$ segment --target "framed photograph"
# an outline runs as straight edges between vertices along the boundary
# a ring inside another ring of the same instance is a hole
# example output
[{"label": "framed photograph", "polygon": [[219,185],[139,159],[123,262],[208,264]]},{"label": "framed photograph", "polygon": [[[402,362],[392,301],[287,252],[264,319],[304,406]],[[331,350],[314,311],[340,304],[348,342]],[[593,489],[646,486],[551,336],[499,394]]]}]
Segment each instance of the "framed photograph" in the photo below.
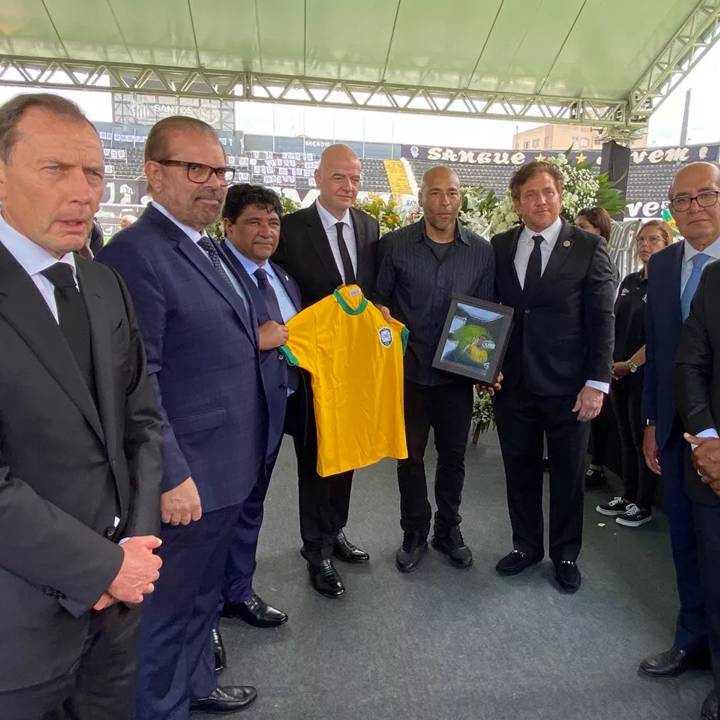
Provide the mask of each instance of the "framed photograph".
[{"label": "framed photograph", "polygon": [[433,362],[433,367],[438,369],[470,378],[479,383],[492,384],[500,371],[512,328],[513,308],[469,297],[453,295],[452,300]]}]

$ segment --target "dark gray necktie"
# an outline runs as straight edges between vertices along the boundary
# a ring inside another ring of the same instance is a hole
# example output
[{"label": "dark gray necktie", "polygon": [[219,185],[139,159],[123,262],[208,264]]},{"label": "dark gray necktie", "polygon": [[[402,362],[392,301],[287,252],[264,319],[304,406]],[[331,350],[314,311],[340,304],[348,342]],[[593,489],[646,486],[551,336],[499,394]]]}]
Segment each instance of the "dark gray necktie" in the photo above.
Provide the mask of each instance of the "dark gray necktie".
[{"label": "dark gray necktie", "polygon": [[284,324],[284,322],[275,291],[269,281],[267,273],[263,268],[257,268],[254,272],[258,284],[258,288],[265,302],[268,313],[271,319],[280,324]]},{"label": "dark gray necktie", "polygon": [[533,291],[540,281],[541,277],[542,266],[541,245],[544,239],[542,235],[533,235],[534,246],[531,252],[528,263],[522,292],[526,295]]},{"label": "dark gray necktie", "polygon": [[95,400],[95,383],[92,356],[90,326],[86,305],[76,285],[72,268],[67,263],[58,262],[41,272],[53,284],[58,316],[59,326],[74,356],[78,366],[93,397]]},{"label": "dark gray necktie", "polygon": [[208,236],[202,236],[198,242],[199,247],[207,254],[214,268],[228,286],[232,289],[234,293],[237,293],[221,261],[219,252],[214,242]]},{"label": "dark gray necktie", "polygon": [[336,223],[338,245],[343,267],[344,280],[347,285],[356,283],[356,278],[349,252],[343,236],[343,222]]}]

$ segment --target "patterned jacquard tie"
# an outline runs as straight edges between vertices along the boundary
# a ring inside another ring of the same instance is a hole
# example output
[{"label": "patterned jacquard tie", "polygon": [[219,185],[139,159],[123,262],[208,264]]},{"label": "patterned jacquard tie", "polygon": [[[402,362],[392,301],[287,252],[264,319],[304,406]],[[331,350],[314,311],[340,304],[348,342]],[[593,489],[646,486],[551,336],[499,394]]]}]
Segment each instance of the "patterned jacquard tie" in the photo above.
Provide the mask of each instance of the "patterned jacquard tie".
[{"label": "patterned jacquard tie", "polygon": [[356,278],[349,252],[343,236],[343,222],[336,223],[338,245],[343,267],[344,280],[347,285],[356,283]]},{"label": "patterned jacquard tie", "polygon": [[713,258],[705,253],[698,253],[691,258],[692,268],[691,274],[683,290],[681,297],[681,308],[683,321],[685,321],[689,315],[693,298],[697,290],[705,264]]},{"label": "patterned jacquard tie", "polygon": [[198,242],[199,247],[207,254],[214,268],[228,286],[235,292],[236,291],[221,261],[219,252],[214,242],[207,236],[202,236]]},{"label": "patterned jacquard tie", "polygon": [[264,269],[258,267],[254,272],[258,284],[258,288],[265,302],[268,313],[271,319],[280,324],[284,323],[275,291],[269,281],[267,273]]},{"label": "patterned jacquard tie", "polygon": [[537,285],[541,278],[542,261],[541,250],[541,245],[544,239],[542,235],[533,235],[534,246],[531,252],[528,263],[523,288],[524,294],[529,294]]},{"label": "patterned jacquard tie", "polygon": [[91,394],[95,399],[95,385],[92,356],[90,327],[86,305],[76,285],[72,268],[68,263],[58,262],[41,273],[54,285],[54,293],[58,315],[59,326],[71,350]]}]

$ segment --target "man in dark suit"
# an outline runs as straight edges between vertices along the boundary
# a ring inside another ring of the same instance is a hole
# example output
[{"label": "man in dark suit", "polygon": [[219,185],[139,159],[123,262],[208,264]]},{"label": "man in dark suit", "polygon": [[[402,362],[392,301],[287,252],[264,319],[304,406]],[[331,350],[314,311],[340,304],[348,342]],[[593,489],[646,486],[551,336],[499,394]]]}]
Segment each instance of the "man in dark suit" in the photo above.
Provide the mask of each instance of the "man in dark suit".
[{"label": "man in dark suit", "polygon": [[514,549],[495,566],[501,575],[513,575],[542,560],[543,554],[543,441],[546,436],[550,469],[550,555],[559,587],[566,592],[576,592],[582,580],[576,561],[581,548],[583,516],[583,476],[590,421],[599,413],[609,386],[613,339],[614,273],[603,238],[580,230],[561,219],[563,180],[559,170],[550,163],[534,161],[517,170],[509,182],[515,209],[524,224],[492,238],[496,261],[496,286],[498,302],[514,307],[514,325],[502,371],[505,379],[495,403],[498,431],[506,473],[508,501]]},{"label": "man in dark suit", "polygon": [[684,460],[685,446],[674,400],[674,362],[683,323],[687,316],[705,264],[720,257],[720,209],[716,205],[700,206],[704,199],[703,191],[711,192],[717,181],[717,167],[709,163],[691,163],[676,173],[670,192],[671,209],[684,239],[653,256],[648,265],[646,328],[646,360],[643,393],[643,413],[646,424],[643,441],[644,458],[652,471],[662,475],[663,507],[669,521],[671,545],[680,604],[672,648],[641,660],[640,671],[656,677],[672,677],[690,667],[707,664],[707,623],[700,577],[695,523],[691,504],[684,490]]},{"label": "man in dark suit", "polygon": [[299,370],[289,367],[277,348],[287,340],[288,334],[285,323],[298,312],[301,305],[299,289],[291,277],[269,260],[279,242],[282,209],[279,197],[271,190],[258,185],[239,184],[229,188],[222,214],[225,236],[224,246],[230,263],[246,282],[257,316],[261,365],[268,401],[276,406],[271,415],[274,425],[271,429],[266,462],[250,494],[243,503],[225,571],[222,616],[237,617],[257,627],[279,626],[288,620],[287,614],[269,605],[254,592],[252,582],[256,564],[256,552],[263,515],[263,504],[282,439],[287,397],[298,388]]},{"label": "man in dark suit", "polygon": [[19,95],[0,108],[0,465],[0,714],[9,720],[77,718],[81,720],[130,720],[134,718],[138,605],[153,589],[161,562],[152,551],[158,547],[161,420],[147,375],[144,352],[128,291],[115,273],[80,257],[102,195],[104,163],[99,135],[75,104],[55,95]]},{"label": "man in dark suit", "polygon": [[254,487],[266,461],[272,419],[261,377],[255,312],[244,282],[232,269],[221,248],[205,234],[205,228],[219,216],[233,170],[226,167],[223,148],[211,126],[187,117],[169,117],[154,125],[145,144],[145,171],[153,200],[135,224],[118,233],[98,256],[98,261],[114,266],[126,280],[136,307],[148,357],[149,375],[159,397],[164,418],[164,469],[161,500],[164,573],[144,613],[141,631],[140,694],[136,720],[186,719],[191,709],[225,713],[244,708],[257,696],[253,687],[217,687],[211,632],[217,621],[218,603],[227,556],[242,505]]},{"label": "man in dark suit", "polygon": [[[339,285],[357,283],[368,298],[372,299],[376,268],[376,250],[379,233],[378,222],[367,214],[352,208],[361,185],[361,163],[356,154],[345,145],[333,145],[324,150],[314,178],[320,193],[314,205],[283,217],[280,242],[273,259],[296,280],[300,288],[303,308],[331,294]],[[306,401],[297,411],[308,418],[304,432],[295,434],[294,441],[298,467],[300,518],[300,526],[303,543],[302,553],[307,561],[312,586],[319,592],[329,597],[337,597],[345,593],[344,585],[332,561],[332,556],[351,563],[365,563],[370,556],[347,540],[343,529],[347,523],[353,472],[321,478],[317,472],[317,435],[310,390]]]},{"label": "man in dark suit", "polygon": [[[714,263],[703,273],[689,316],[681,332],[675,371],[675,399],[681,422],[690,434],[685,437],[693,448],[692,461],[686,464],[684,488],[692,506],[697,535],[698,557],[707,619],[708,637],[714,675],[714,688],[704,702],[700,720],[720,720],[718,700],[720,696],[720,575],[717,570],[717,562],[720,555],[720,440],[718,436],[720,413],[720,319],[716,313],[720,303],[720,264]],[[695,197],[700,202],[714,200],[710,212],[720,220],[717,202],[720,195],[720,171],[716,170],[714,182]],[[716,231],[720,238],[720,224]]]}]

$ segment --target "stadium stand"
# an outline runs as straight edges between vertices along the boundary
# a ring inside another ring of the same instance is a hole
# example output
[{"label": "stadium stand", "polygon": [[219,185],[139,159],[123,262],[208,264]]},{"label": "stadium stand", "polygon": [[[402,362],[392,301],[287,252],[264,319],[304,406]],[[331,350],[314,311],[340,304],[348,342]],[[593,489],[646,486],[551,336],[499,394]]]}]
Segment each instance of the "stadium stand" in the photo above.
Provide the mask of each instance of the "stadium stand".
[{"label": "stadium stand", "polygon": [[[404,159],[413,177],[408,178],[412,187],[419,183],[426,169],[439,164],[448,164],[456,170],[462,184],[483,187],[500,195],[505,194],[511,175],[517,166],[542,154],[538,152],[510,150],[485,150],[351,142],[352,148],[363,157],[363,192],[389,194],[391,189],[384,161]],[[314,175],[322,150],[333,141],[301,137],[282,137],[223,132],[219,135],[226,149],[228,164],[236,168],[235,181],[263,184],[277,189],[295,191],[301,199],[315,188]],[[113,232],[121,214],[129,210],[137,214],[146,200],[143,172],[143,148],[149,127],[106,123],[96,123],[103,143],[106,165],[106,190],[103,225],[106,234]],[[666,204],[667,191],[674,173],[686,162],[701,159],[717,161],[720,145],[696,145],[687,147],[634,149],[628,177],[626,219],[659,217]],[[582,158],[594,164],[594,168],[599,172],[599,152],[588,151]]]}]

